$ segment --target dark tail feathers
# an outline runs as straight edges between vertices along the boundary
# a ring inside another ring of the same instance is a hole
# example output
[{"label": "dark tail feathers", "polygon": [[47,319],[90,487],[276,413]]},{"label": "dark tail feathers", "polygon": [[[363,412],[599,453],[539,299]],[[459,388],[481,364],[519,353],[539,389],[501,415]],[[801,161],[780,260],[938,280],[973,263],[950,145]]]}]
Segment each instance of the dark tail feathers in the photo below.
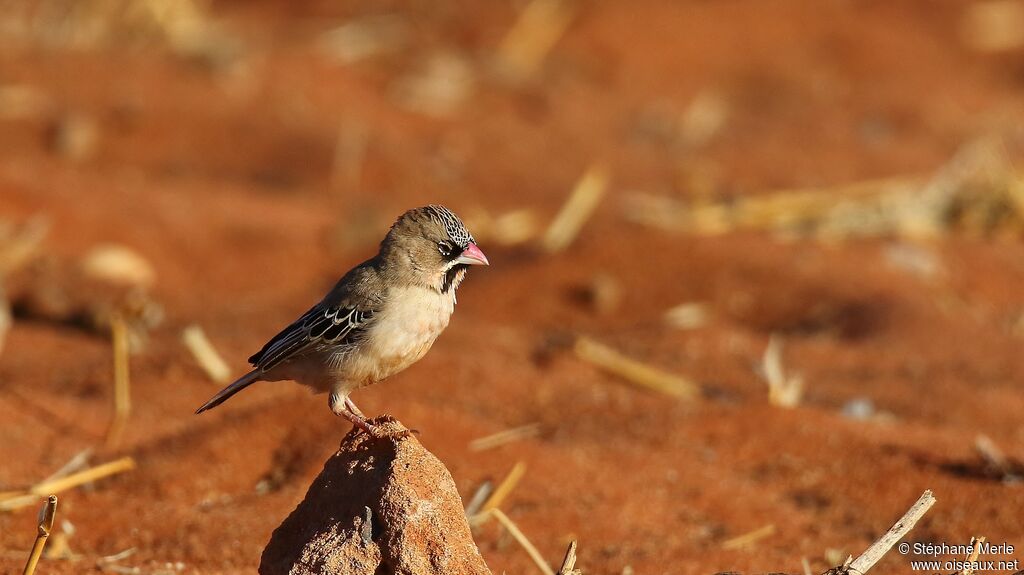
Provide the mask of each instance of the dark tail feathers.
[{"label": "dark tail feathers", "polygon": [[240,391],[252,384],[260,380],[260,371],[257,369],[246,374],[220,391],[208,401],[199,408],[195,413],[198,414],[213,408],[219,405]]}]

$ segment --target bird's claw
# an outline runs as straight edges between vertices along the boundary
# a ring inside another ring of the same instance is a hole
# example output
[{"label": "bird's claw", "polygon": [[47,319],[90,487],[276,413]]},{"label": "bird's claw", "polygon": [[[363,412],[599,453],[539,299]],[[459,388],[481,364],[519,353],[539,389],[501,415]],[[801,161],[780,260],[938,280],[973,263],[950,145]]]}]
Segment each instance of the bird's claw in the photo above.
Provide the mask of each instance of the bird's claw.
[{"label": "bird's claw", "polygon": [[[335,414],[349,421],[355,428],[365,432],[372,437],[380,439],[388,438],[393,439],[404,439],[410,437],[414,434],[419,434],[418,430],[412,430],[404,428],[396,430],[393,428],[401,425],[385,425],[381,423],[371,423],[348,397],[337,394],[332,394],[329,398],[329,406]],[[377,420],[388,424],[396,421],[387,415]]]},{"label": "bird's claw", "polygon": [[418,430],[403,429],[397,430],[386,429],[381,426],[370,424],[370,428],[367,432],[373,437],[379,439],[392,439],[396,440],[409,438],[418,433]]}]

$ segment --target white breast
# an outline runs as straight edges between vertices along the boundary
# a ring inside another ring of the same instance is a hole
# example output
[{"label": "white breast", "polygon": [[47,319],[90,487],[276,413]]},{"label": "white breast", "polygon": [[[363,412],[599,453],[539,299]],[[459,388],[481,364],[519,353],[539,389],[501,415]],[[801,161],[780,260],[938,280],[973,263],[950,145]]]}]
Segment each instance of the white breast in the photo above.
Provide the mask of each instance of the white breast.
[{"label": "white breast", "polygon": [[447,326],[455,305],[454,290],[446,294],[418,286],[391,290],[386,307],[374,317],[373,323],[356,353],[349,354],[347,360],[340,366],[339,379],[345,379],[352,388],[362,387],[384,379],[402,370],[422,358],[432,345],[434,341]]}]

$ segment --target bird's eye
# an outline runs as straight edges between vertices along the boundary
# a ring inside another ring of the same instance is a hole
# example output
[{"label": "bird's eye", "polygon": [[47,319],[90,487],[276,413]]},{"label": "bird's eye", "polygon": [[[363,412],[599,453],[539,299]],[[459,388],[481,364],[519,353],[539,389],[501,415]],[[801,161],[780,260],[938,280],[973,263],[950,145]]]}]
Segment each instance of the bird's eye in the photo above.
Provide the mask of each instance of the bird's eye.
[{"label": "bird's eye", "polygon": [[447,242],[439,242],[438,245],[438,250],[442,256],[447,257],[451,255],[452,251],[452,246]]}]

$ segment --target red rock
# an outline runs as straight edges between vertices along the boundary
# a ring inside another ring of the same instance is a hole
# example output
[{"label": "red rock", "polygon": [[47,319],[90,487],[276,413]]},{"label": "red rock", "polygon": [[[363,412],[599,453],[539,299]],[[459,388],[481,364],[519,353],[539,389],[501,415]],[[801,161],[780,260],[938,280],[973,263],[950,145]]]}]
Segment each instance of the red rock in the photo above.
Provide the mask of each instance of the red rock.
[{"label": "red rock", "polygon": [[[445,466],[412,436],[378,438],[354,429],[343,440],[337,453],[329,459],[300,504],[275,531],[263,553],[259,573],[263,575],[313,575],[330,574],[377,575],[388,573],[415,575],[491,575],[473,540],[454,481]],[[375,422],[388,431],[398,432],[406,429],[396,421],[383,417]]]}]

